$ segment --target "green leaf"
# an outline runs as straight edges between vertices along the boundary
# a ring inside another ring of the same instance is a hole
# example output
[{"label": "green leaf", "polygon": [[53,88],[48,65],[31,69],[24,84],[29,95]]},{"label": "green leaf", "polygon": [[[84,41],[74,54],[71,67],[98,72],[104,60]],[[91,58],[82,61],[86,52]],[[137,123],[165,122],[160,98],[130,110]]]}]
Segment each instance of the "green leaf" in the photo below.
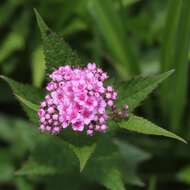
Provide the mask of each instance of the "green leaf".
[{"label": "green leaf", "polygon": [[16,93],[15,95],[20,102],[21,102],[32,110],[37,112],[39,108],[39,105],[34,104],[29,101],[25,99],[20,96],[19,97]]},{"label": "green leaf", "polygon": [[80,165],[80,172],[82,172],[84,168],[92,154],[95,150],[96,149],[96,145],[100,137],[99,135],[95,135],[92,137],[88,136],[85,132],[81,133],[76,133],[72,130],[68,128],[67,128],[58,136],[59,138],[60,139],[68,145],[69,147],[75,154],[76,155]]},{"label": "green leaf", "polygon": [[17,175],[43,175],[52,175],[66,173],[74,169],[77,173],[79,167],[78,166],[78,162],[77,158],[75,154],[68,145],[67,143],[60,139],[49,135],[42,135],[42,133],[40,139],[36,139],[37,142],[35,147],[33,150],[29,159],[24,165],[21,169],[16,172]]},{"label": "green leaf", "polygon": [[[1,51],[0,58],[0,64],[12,54],[16,51],[20,50],[20,49],[24,48],[25,42],[26,37],[28,32],[29,16],[28,12],[24,11],[23,11],[21,15],[16,21],[17,22],[10,24],[12,25],[11,30],[11,32],[5,37],[3,42],[2,42],[0,47]],[[22,28],[22,30],[19,29]],[[9,8],[8,10],[10,10]]]},{"label": "green leaf", "polygon": [[41,46],[39,47],[37,47],[34,51],[32,55],[32,73],[33,85],[37,87],[41,87],[42,84],[45,77],[45,59],[43,54],[43,50]]},{"label": "green leaf", "polygon": [[37,107],[40,103],[44,97],[45,95],[43,91],[37,88],[30,86],[31,85],[22,84],[6,77],[4,76],[0,76],[3,79],[9,84],[13,92],[21,103],[21,104],[23,108],[26,112],[30,119],[34,122],[38,122],[37,112],[36,111]]},{"label": "green leaf", "polygon": [[189,185],[190,183],[190,165],[187,166],[180,171],[177,175],[178,180]]},{"label": "green leaf", "polygon": [[[48,135],[38,139],[39,143],[37,143],[36,148],[32,154],[30,160],[26,162],[24,166],[16,173],[19,175],[48,175],[59,174],[64,173],[66,168],[69,170],[78,165],[79,162],[80,166],[80,173],[83,170],[88,160],[93,152],[94,152],[96,145],[95,143],[91,145],[81,146],[80,147],[72,144],[58,137],[52,137]],[[45,154],[49,155],[47,158],[45,155],[40,154]],[[57,151],[59,152],[58,156],[56,152]],[[43,152],[46,151],[46,153]]]},{"label": "green leaf", "polygon": [[163,38],[163,44],[161,48],[161,67],[163,72],[168,71],[166,70],[172,69],[172,67],[174,59],[174,54],[175,48],[174,50],[175,45],[175,41],[177,36],[176,32],[178,27],[179,17],[180,19],[180,13],[181,9],[182,1],[176,0],[169,0],[167,17],[166,18],[164,31]]},{"label": "green leaf", "polygon": [[18,190],[33,190],[34,189],[33,184],[26,179],[22,177],[18,177],[17,175],[17,178],[15,180],[16,186]]},{"label": "green leaf", "polygon": [[57,173],[56,169],[52,166],[43,165],[43,163],[40,163],[40,164],[34,161],[30,160],[26,162],[22,167],[22,168],[15,173],[17,175],[22,175],[33,176],[37,175],[40,176],[49,175],[53,175]]},{"label": "green leaf", "polygon": [[1,78],[7,82],[10,86],[13,92],[17,95],[23,98],[36,104],[40,104],[38,103],[43,99],[45,94],[44,91],[41,90],[35,87],[25,84],[20,83],[13,80],[7,77],[1,75],[0,78]]},{"label": "green leaf", "polygon": [[[25,122],[27,121],[16,118],[10,117],[4,115],[0,115],[0,139],[1,139],[11,145],[11,149],[14,154],[16,155],[24,153],[27,149],[27,151],[33,149],[35,145],[36,141],[39,137],[41,135],[38,129],[32,125],[31,124],[30,122]],[[35,142],[34,140],[35,138]]]},{"label": "green leaf", "polygon": [[119,123],[119,125],[121,128],[128,129],[128,130],[144,134],[151,135],[155,135],[168,137],[176,139],[182,142],[187,143],[185,140],[171,132],[158,126],[143,118],[137,116],[131,115],[130,114],[128,121],[124,121]]},{"label": "green leaf", "polygon": [[156,190],[156,177],[155,176],[151,176],[149,180],[149,183],[148,190]]},{"label": "green leaf", "polygon": [[23,48],[24,44],[24,40],[22,35],[20,34],[14,33],[16,32],[11,32],[4,40],[4,41],[1,46],[0,49],[1,49],[0,60],[0,64],[9,56],[15,51],[20,49]]},{"label": "green leaf", "polygon": [[174,68],[176,72],[174,76],[168,82],[164,84],[161,90],[161,95],[162,107],[166,114],[170,113],[169,114],[170,123],[174,131],[179,129],[182,117],[185,109],[186,103],[187,94],[188,70],[188,55],[190,47],[190,1],[186,1],[170,0],[167,21],[166,19],[165,31],[163,41],[163,46],[161,54],[161,67],[163,72],[169,69]]},{"label": "green leaf", "polygon": [[111,190],[124,190],[125,188],[124,184],[120,170],[120,166],[121,162],[119,153],[116,145],[108,138],[104,138],[106,139],[100,139],[102,140],[97,143],[96,149],[93,155],[92,159],[90,159],[85,168],[83,172],[83,175],[89,180],[93,182],[96,182],[102,185]]},{"label": "green leaf", "polygon": [[41,17],[37,11],[38,10],[34,10],[35,12],[36,17],[38,25],[40,29],[42,35],[44,52],[46,64],[46,68],[48,73],[52,71],[57,67],[65,65],[80,65],[81,63],[81,61],[79,57],[70,47],[63,39],[56,34],[50,30]]},{"label": "green leaf", "polygon": [[[96,145],[95,143],[91,145],[79,146],[73,145],[62,139],[55,136],[45,135],[41,134],[38,129],[37,129],[29,123],[21,120],[10,118],[5,117],[1,116],[0,119],[0,136],[4,141],[12,144],[12,150],[16,155],[25,153],[25,151],[31,150],[31,159],[29,159],[17,173],[19,175],[50,175],[63,173],[65,168],[70,169],[74,165],[69,162],[73,162],[76,167],[80,162],[80,169],[84,169],[85,165],[95,149]],[[59,169],[59,165],[62,167],[63,171]],[[60,162],[58,166],[55,163]],[[60,153],[58,155],[56,151]],[[46,161],[46,155],[48,155]],[[67,161],[69,163],[67,166]],[[75,170],[78,172],[80,170]]]},{"label": "green leaf", "polygon": [[69,144],[70,147],[74,152],[78,158],[80,163],[80,171],[81,173],[84,168],[87,162],[93,152],[94,152],[96,145],[95,143],[91,145],[81,146],[83,147],[77,147],[71,144]]},{"label": "green leaf", "polygon": [[138,168],[139,165],[143,162],[149,159],[150,159],[151,155],[148,153],[133,145],[125,141],[117,140],[114,141],[114,142],[117,146],[120,154],[123,160],[122,165],[122,170],[124,179],[127,184],[142,186],[145,185],[139,177],[137,172]]},{"label": "green leaf", "polygon": [[[84,186],[86,190],[87,189],[92,189],[94,188],[94,184],[90,185],[86,183],[88,182],[82,177],[81,173],[77,172],[73,172],[69,173],[66,173],[61,175],[47,176],[46,175],[45,182],[45,189],[48,190],[58,190],[62,189],[71,190],[84,190]],[[93,188],[90,188],[91,187]]]},{"label": "green leaf", "polygon": [[177,39],[175,55],[175,61],[174,63],[176,71],[175,78],[173,82],[174,92],[173,90],[172,97],[171,95],[172,100],[171,104],[168,106],[171,106],[171,114],[172,112],[171,118],[171,122],[173,129],[178,129],[180,126],[180,122],[183,116],[183,114],[185,110],[186,105],[187,93],[188,85],[187,87],[188,81],[188,65],[189,67],[188,60],[188,55],[190,48],[190,1],[183,1],[183,5],[181,13],[181,17],[180,21],[177,35]]},{"label": "green leaf", "polygon": [[130,46],[130,42],[126,34],[124,24],[123,26],[122,18],[118,13],[116,10],[113,2],[108,0],[100,1],[102,0],[90,0],[88,5],[89,11],[97,26],[103,38],[112,56],[115,60],[114,61],[114,65],[121,77],[125,79],[130,76],[130,75],[139,73],[139,68],[133,52],[131,47]]},{"label": "green leaf", "polygon": [[159,75],[144,77],[139,76],[139,77],[132,79],[127,83],[124,82],[119,85],[119,94],[120,96],[118,102],[120,106],[124,105],[126,102],[129,106],[129,111],[133,111],[156,87],[164,80],[172,74],[174,70],[172,70],[167,72],[166,72]]},{"label": "green leaf", "polygon": [[14,167],[12,159],[12,153],[11,155],[9,151],[6,151],[9,149],[2,150],[4,149],[0,149],[0,172],[1,170],[0,175],[0,183],[3,183],[8,182],[13,179],[14,173]]},{"label": "green leaf", "polygon": [[121,0],[124,7],[125,6],[129,6],[134,4],[138,2],[139,1],[141,0]]},{"label": "green leaf", "polygon": [[104,170],[104,174],[103,172],[100,179],[99,177],[99,182],[105,186],[107,188],[111,190],[125,190],[125,188],[123,180],[120,171],[115,168],[112,168]]},{"label": "green leaf", "polygon": [[14,123],[12,123],[10,118],[8,118],[2,115],[0,115],[0,139],[4,140],[5,142],[12,143],[14,141],[15,135],[14,129],[12,124],[16,124]]}]

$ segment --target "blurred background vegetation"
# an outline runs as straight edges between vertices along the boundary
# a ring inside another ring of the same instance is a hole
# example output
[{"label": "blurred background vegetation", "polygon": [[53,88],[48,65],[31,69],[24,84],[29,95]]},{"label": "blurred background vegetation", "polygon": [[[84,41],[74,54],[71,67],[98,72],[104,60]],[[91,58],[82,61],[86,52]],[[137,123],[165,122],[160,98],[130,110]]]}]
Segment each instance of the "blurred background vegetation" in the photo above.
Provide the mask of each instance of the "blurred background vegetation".
[{"label": "blurred background vegetation", "polygon": [[[86,62],[95,62],[106,70],[111,77],[118,79],[130,78],[136,75],[149,75],[175,69],[175,73],[153,94],[142,105],[136,112],[141,115],[182,136],[188,141],[190,137],[190,111],[188,82],[189,78],[190,46],[190,0],[184,0],[70,0],[1,0],[0,5],[0,74],[5,75],[25,83],[31,83],[38,87],[43,87],[45,81],[43,51],[42,51],[40,35],[33,12],[33,8],[37,9],[51,28],[61,34],[70,45],[79,52]],[[171,190],[183,190],[190,189],[190,145],[185,145],[169,139],[147,137],[130,133],[118,134],[123,141],[123,150],[128,156],[126,169],[128,173],[126,180],[130,185],[127,189]],[[41,189],[41,185],[38,180],[23,178],[15,176],[15,172],[25,160],[35,140],[30,137],[33,133],[33,129],[21,108],[15,100],[8,86],[1,79],[0,87],[0,189],[17,189],[22,190]],[[48,184],[47,189],[64,189],[58,178],[56,184]],[[144,184],[137,175],[137,170]]]}]

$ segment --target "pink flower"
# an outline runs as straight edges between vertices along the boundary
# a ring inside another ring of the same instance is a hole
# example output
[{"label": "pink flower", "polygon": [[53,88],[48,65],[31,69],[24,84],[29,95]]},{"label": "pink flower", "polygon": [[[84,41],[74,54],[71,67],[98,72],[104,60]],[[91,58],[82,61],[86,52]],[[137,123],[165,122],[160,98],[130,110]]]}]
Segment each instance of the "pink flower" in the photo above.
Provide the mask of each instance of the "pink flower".
[{"label": "pink flower", "polygon": [[[102,69],[98,68],[95,63],[90,63],[84,68],[73,68],[67,65],[66,66],[62,66],[52,72],[49,76],[51,79],[46,88],[49,93],[42,102],[39,110],[38,115],[40,119],[40,130],[44,132],[48,132],[54,134],[60,133],[63,130],[68,127],[72,127],[73,131],[80,132],[86,130],[87,134],[91,136],[96,132],[105,132],[108,128],[106,123],[110,116],[107,113],[108,109],[110,109],[109,113],[113,111],[113,108],[116,108],[114,101],[118,95],[111,86],[105,87],[104,81],[108,78],[107,73],[103,72]],[[128,115],[126,113],[122,115]]]},{"label": "pink flower", "polygon": [[108,106],[111,106],[109,107],[113,106],[113,101],[112,100],[108,100],[108,104],[107,102]]},{"label": "pink flower", "polygon": [[128,105],[126,103],[124,106],[124,109],[128,110]]},{"label": "pink flower", "polygon": [[75,122],[72,127],[74,131],[83,131],[84,127],[84,123],[80,120],[79,120]]}]

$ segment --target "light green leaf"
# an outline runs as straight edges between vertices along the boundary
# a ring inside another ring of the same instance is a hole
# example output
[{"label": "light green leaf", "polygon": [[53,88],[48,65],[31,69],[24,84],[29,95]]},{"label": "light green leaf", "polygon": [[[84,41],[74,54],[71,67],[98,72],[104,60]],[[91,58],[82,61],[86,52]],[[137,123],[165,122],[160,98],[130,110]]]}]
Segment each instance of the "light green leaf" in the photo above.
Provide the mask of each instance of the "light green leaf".
[{"label": "light green leaf", "polygon": [[81,63],[79,56],[77,55],[63,39],[56,34],[51,31],[45,23],[37,11],[38,10],[34,10],[35,12],[36,17],[38,25],[40,29],[42,35],[44,52],[46,64],[46,68],[48,73],[54,70],[56,67],[66,65],[80,65]]},{"label": "light green leaf", "polygon": [[32,73],[33,85],[37,87],[41,87],[42,84],[45,77],[45,59],[43,54],[43,50],[42,47],[37,47],[34,51],[32,55]]},{"label": "light green leaf", "polygon": [[100,0],[90,0],[88,6],[89,11],[97,26],[103,38],[111,54],[114,59],[114,65],[116,69],[121,76],[122,78],[126,79],[130,75],[139,73],[139,68],[133,52],[131,47],[130,46],[130,41],[129,41],[125,31],[125,28],[122,22],[122,18],[119,14],[114,7],[114,2],[107,0],[102,1]]},{"label": "light green leaf", "polygon": [[118,85],[120,89],[119,91],[119,95],[121,94],[118,101],[120,106],[125,104],[126,102],[129,106],[129,110],[132,111],[152,92],[160,83],[172,74],[174,70],[173,70],[166,72],[159,75],[144,77],[139,76],[139,77],[132,79],[127,83],[124,82],[119,85]]},{"label": "light green leaf", "polygon": [[168,137],[176,139],[182,142],[187,143],[185,140],[171,132],[158,126],[147,120],[141,117],[136,116],[132,115],[130,115],[128,121],[124,121],[120,123],[119,124],[120,127],[132,131],[144,134],[151,135],[155,135]]},{"label": "light green leaf", "polygon": [[24,39],[22,35],[20,34],[18,34],[14,32],[11,33],[6,37],[1,45],[0,50],[1,48],[0,59],[0,65],[8,56],[12,55],[10,54],[16,50],[21,49],[24,45]]}]

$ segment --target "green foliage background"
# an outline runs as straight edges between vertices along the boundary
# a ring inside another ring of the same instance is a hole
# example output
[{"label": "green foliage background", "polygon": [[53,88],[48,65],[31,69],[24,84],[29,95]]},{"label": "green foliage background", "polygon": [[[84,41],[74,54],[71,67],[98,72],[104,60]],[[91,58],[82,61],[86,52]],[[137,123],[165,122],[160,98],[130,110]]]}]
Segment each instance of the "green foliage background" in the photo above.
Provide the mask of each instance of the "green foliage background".
[{"label": "green foliage background", "polygon": [[[33,111],[43,96],[43,92],[39,91],[36,87],[43,87],[46,77],[45,70],[50,71],[53,62],[59,66],[63,59],[74,64],[76,55],[66,48],[65,58],[60,50],[60,56],[54,52],[48,58],[45,50],[46,60],[46,70],[44,57],[42,50],[42,43],[33,10],[34,6],[38,10],[50,27],[66,40],[78,53],[83,60],[83,65],[91,61],[96,63],[105,69],[113,80],[112,82],[117,88],[121,88],[121,104],[126,95],[131,109],[136,108],[153,89],[165,78],[167,74],[157,75],[171,69],[175,69],[174,74],[163,83],[160,88],[145,100],[140,107],[135,110],[136,114],[147,118],[157,124],[182,136],[188,141],[190,136],[189,129],[188,74],[188,67],[190,55],[190,0],[184,0],[103,0],[43,0],[39,1],[31,0],[6,0],[0,2],[0,69],[1,75],[5,75],[23,83],[32,83],[34,87],[25,86],[23,87],[7,78],[5,78],[14,90],[14,94],[21,102],[24,109],[32,120],[37,122]],[[79,147],[75,146],[71,138],[66,142],[60,142],[60,139],[55,139],[50,136],[41,137],[35,126],[29,122],[26,116],[14,98],[8,86],[1,79],[0,84],[0,103],[1,107],[0,124],[0,189],[62,189],[102,189],[106,188],[118,190],[125,189],[149,189],[153,190],[160,189],[187,189],[190,185],[190,174],[189,167],[190,161],[189,146],[174,140],[140,135],[122,130],[117,131],[113,138],[104,139],[108,144],[100,141],[97,145],[92,144]],[[129,129],[138,131],[140,125],[144,126],[144,134],[155,134],[145,127],[140,117],[132,116],[127,124],[121,124]],[[122,164],[123,178],[116,166]],[[69,168],[79,168],[82,172],[76,173]],[[129,80],[127,84],[121,85],[118,81]],[[45,40],[47,48],[53,42]],[[140,74],[144,77],[130,79],[130,78]],[[59,160],[69,154],[69,160]],[[148,128],[155,125],[147,123]],[[72,53],[73,59],[67,58]],[[157,74],[150,78],[145,76]],[[124,188],[123,181],[128,185]],[[127,92],[128,94],[123,94],[122,90]],[[58,37],[53,35],[53,39]],[[110,145],[111,149],[107,149]]]}]

